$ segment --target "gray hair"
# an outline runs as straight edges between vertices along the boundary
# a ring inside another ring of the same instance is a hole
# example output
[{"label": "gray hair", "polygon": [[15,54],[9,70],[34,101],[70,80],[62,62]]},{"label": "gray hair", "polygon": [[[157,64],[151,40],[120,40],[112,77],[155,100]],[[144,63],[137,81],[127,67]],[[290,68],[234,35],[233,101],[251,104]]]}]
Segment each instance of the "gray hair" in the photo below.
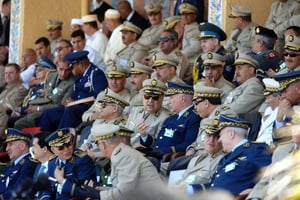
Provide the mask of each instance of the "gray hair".
[{"label": "gray hair", "polygon": [[267,49],[272,50],[274,48],[275,42],[274,38],[272,38],[262,35],[257,35],[257,37],[259,41],[263,41],[264,44]]}]

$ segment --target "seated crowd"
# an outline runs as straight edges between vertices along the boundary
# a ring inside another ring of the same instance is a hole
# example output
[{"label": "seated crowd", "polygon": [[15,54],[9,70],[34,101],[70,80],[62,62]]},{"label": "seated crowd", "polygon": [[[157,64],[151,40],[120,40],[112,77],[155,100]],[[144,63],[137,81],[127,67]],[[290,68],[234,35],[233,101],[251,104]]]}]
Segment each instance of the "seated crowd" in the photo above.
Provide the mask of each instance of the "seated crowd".
[{"label": "seated crowd", "polygon": [[[120,1],[116,9],[109,7],[78,19],[73,19],[70,40],[61,38],[62,23],[57,20],[46,21],[49,38],[43,37],[37,39],[33,48],[25,48],[22,54],[22,63],[4,63],[0,73],[5,82],[0,88],[0,199],[111,199],[178,199],[189,198],[214,191],[217,199],[218,192],[224,190],[223,199],[284,199],[295,193],[299,184],[299,176],[295,176],[299,167],[300,132],[298,127],[300,123],[300,31],[298,15],[292,16],[277,29],[258,25],[251,21],[252,10],[243,6],[232,6],[230,17],[236,26],[229,38],[221,28],[209,22],[197,23],[198,8],[187,0],[178,7],[179,15],[162,19],[162,5],[153,2],[145,6],[148,21],[132,9],[128,1]],[[106,31],[98,31],[98,19]],[[292,176],[296,180],[286,180]],[[280,50],[276,43],[282,44]],[[220,44],[227,39],[227,44]],[[277,184],[284,180],[284,185]]]}]

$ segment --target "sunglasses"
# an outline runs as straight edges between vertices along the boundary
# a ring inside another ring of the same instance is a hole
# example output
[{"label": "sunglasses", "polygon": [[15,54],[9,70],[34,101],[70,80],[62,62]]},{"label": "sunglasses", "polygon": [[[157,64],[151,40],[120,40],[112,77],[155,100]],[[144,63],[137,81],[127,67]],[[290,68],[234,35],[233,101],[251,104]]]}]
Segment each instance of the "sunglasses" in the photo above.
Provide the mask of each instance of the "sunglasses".
[{"label": "sunglasses", "polygon": [[300,54],[292,53],[288,53],[286,52],[283,54],[286,58],[288,56],[292,57],[296,57],[300,55]]},{"label": "sunglasses", "polygon": [[160,97],[159,95],[152,96],[150,95],[144,95],[144,99],[149,100],[151,97],[154,101],[158,101]]},{"label": "sunglasses", "polygon": [[63,145],[58,147],[58,150],[61,151],[65,149],[66,148],[70,147],[72,144],[73,143],[69,142],[64,144]]},{"label": "sunglasses", "polygon": [[196,106],[200,103],[204,101],[205,101],[205,99],[201,99],[197,101],[195,101],[197,100],[193,101],[194,106]]},{"label": "sunglasses", "polygon": [[160,36],[159,41],[166,42],[167,42],[171,40],[175,40],[173,38],[165,37],[161,37]]}]

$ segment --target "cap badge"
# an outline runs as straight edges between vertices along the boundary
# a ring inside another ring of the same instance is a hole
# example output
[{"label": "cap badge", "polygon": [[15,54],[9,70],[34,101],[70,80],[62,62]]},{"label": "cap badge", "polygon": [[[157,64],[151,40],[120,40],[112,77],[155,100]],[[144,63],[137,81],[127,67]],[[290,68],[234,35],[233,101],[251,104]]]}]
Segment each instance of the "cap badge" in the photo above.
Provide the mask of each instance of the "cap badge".
[{"label": "cap badge", "polygon": [[239,53],[237,52],[235,56],[235,59],[238,59],[239,57]]},{"label": "cap badge", "polygon": [[258,27],[256,27],[255,31],[257,34],[260,33],[260,28]]},{"label": "cap badge", "polygon": [[153,55],[152,59],[155,61],[156,59],[156,55],[157,54]]},{"label": "cap badge", "polygon": [[212,59],[213,58],[213,54],[212,53],[208,53],[207,56],[208,59]]},{"label": "cap badge", "polygon": [[104,90],[104,94],[108,94],[108,90],[107,88]]},{"label": "cap badge", "polygon": [[153,4],[150,4],[149,8],[152,9],[153,9],[154,5],[153,7]]},{"label": "cap badge", "polygon": [[294,36],[293,35],[289,35],[288,40],[289,42],[293,42],[294,40]]},{"label": "cap badge", "polygon": [[63,135],[63,132],[62,131],[58,131],[57,135],[60,137],[64,136]]},{"label": "cap badge", "polygon": [[117,69],[116,65],[115,67],[114,65],[112,68],[112,71],[116,71]]},{"label": "cap badge", "polygon": [[130,67],[133,68],[134,66],[134,62],[130,62]]},{"label": "cap badge", "polygon": [[166,20],[164,20],[163,23],[166,27],[168,25],[168,21]]},{"label": "cap badge", "polygon": [[157,84],[157,80],[154,79],[153,78],[151,82],[152,86],[156,86]]},{"label": "cap badge", "polygon": [[213,121],[213,125],[216,126],[220,123],[219,122],[218,119],[214,119]]},{"label": "cap badge", "polygon": [[183,8],[187,8],[187,4],[183,4]]}]

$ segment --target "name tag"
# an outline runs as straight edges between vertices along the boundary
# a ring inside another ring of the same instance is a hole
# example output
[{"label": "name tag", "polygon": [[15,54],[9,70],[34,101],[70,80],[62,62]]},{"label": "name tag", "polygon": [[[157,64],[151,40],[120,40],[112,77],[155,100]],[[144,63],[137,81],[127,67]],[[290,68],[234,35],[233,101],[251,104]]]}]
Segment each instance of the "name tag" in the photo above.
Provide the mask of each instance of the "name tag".
[{"label": "name tag", "polygon": [[87,82],[84,84],[84,87],[89,87],[93,84],[90,82],[91,81]]},{"label": "name tag", "polygon": [[56,88],[52,91],[53,95],[56,95],[58,93],[58,89]]},{"label": "name tag", "polygon": [[122,66],[126,66],[128,63],[128,61],[124,59],[120,59],[119,64]]},{"label": "name tag", "polygon": [[233,163],[226,165],[225,170],[225,172],[228,172],[234,170],[236,166],[236,164],[234,161]]},{"label": "name tag", "polygon": [[173,138],[174,134],[175,131],[172,129],[165,128],[164,136],[166,137]]}]

